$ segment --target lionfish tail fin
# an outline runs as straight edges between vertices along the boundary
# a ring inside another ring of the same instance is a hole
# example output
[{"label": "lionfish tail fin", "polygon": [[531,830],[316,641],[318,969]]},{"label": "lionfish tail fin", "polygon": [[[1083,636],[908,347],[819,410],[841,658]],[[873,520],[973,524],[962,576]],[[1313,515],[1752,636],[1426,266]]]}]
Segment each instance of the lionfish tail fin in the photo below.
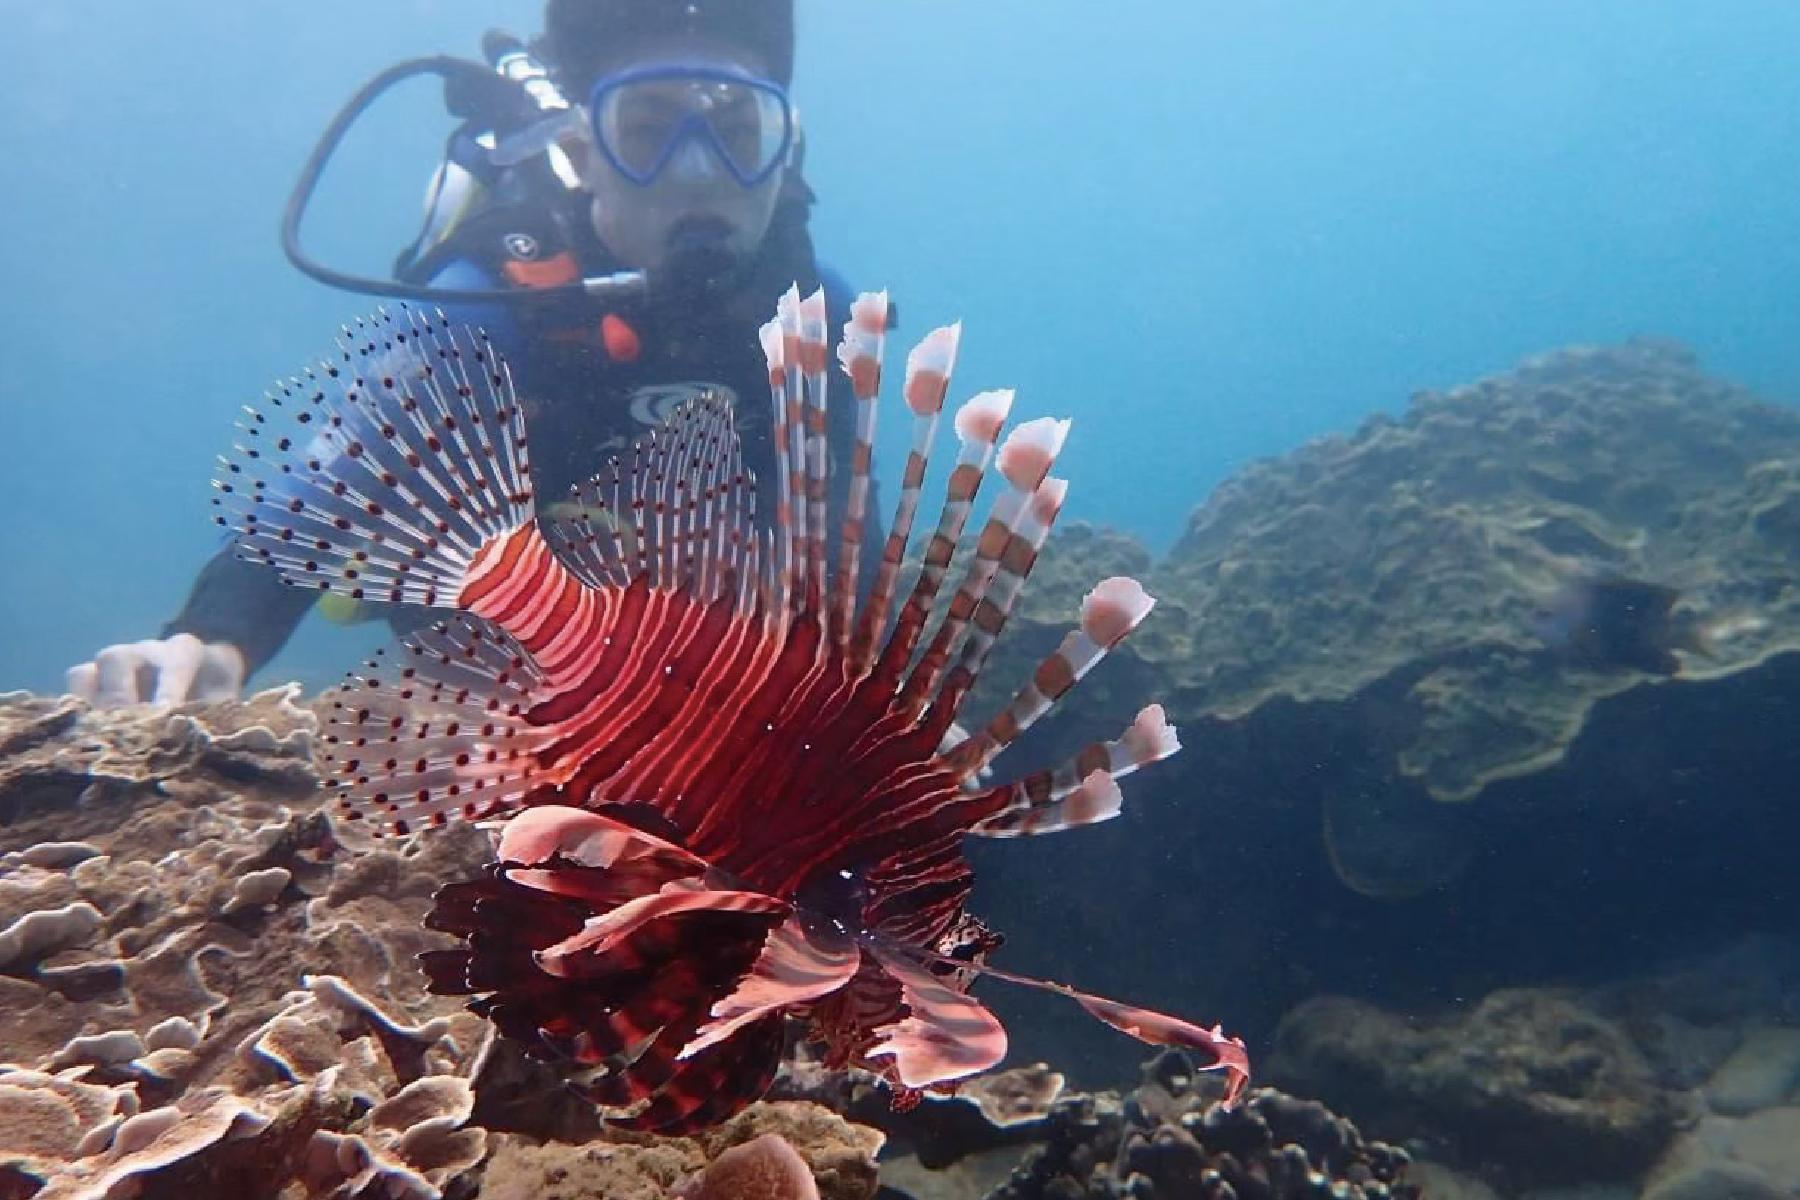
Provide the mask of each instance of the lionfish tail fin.
[{"label": "lionfish tail fin", "polygon": [[524,423],[506,364],[484,335],[407,307],[396,312],[383,311],[345,327],[334,355],[268,392],[266,410],[246,408],[238,443],[219,461],[215,522],[235,531],[238,556],[273,566],[291,584],[363,599],[454,607],[472,566],[486,547],[530,525],[534,507]]}]

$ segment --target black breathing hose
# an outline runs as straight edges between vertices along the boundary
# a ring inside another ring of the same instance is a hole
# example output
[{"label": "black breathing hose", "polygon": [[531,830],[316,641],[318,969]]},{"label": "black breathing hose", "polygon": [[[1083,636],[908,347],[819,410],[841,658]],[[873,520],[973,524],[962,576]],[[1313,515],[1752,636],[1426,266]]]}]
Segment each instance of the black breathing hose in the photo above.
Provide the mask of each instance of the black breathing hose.
[{"label": "black breathing hose", "polygon": [[439,55],[408,59],[388,67],[367,81],[342,107],[320,136],[290,193],[282,218],[281,241],[286,258],[301,272],[328,286],[356,293],[428,303],[471,304],[532,302],[581,296],[634,294],[644,289],[646,277],[640,272],[622,272],[544,288],[440,288],[345,272],[324,265],[307,254],[300,242],[300,227],[324,171],[347,131],[382,94],[401,82],[423,75],[437,75],[449,86],[461,80],[479,89],[510,85],[486,65],[451,56]]}]

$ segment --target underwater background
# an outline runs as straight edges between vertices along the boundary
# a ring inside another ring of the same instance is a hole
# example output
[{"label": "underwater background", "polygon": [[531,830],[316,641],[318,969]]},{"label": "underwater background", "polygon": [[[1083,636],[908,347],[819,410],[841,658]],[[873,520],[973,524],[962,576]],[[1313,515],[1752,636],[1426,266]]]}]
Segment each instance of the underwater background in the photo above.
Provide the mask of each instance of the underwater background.
[{"label": "underwater background", "polygon": [[[1121,819],[1052,839],[974,844],[975,910],[1006,933],[1009,965],[1211,1021],[1248,1040],[1257,1080],[1289,1091],[1250,1117],[1345,1138],[1316,1100],[1412,1154],[1433,1200],[1796,1200],[1800,1184],[1800,804],[1800,70],[1800,5],[1778,0],[1450,0],[1070,3],[1065,0],[800,0],[796,82],[819,257],[860,289],[891,288],[901,320],[888,362],[934,324],[968,324],[952,397],[1015,385],[1023,413],[1071,415],[1068,507],[984,687],[1008,686],[1053,646],[1083,592],[1104,573],[1141,576],[1162,607],[1070,704],[1030,731],[1018,757],[1052,762],[1157,699],[1182,730],[1183,754],[1132,779]],[[65,669],[110,642],[155,636],[217,544],[207,485],[236,415],[375,302],[313,284],[282,259],[276,227],[298,168],[336,108],[374,71],[420,53],[475,56],[484,30],[538,31],[538,0],[241,5],[211,0],[0,0],[4,139],[0,691],[60,692]],[[31,964],[7,922],[99,896],[111,939],[154,959],[183,938],[242,937],[205,1055],[263,1022],[329,1025],[343,998],[288,992],[300,974],[336,974],[419,1017],[421,980],[372,966],[416,951],[418,905],[489,852],[470,828],[346,858],[325,823],[291,811],[316,794],[309,715],[271,694],[188,723],[16,695],[0,702],[0,1014],[2,1063],[68,1062],[64,1023],[91,1020],[32,991],[45,978],[76,996],[117,963]],[[960,1192],[934,1169],[968,1149],[929,1115],[917,1126],[817,1079],[788,1086],[891,1135],[887,1200],[1059,1200],[1103,1162],[1111,1195],[1185,1200],[1191,1190],[1131,1191],[1130,1177],[1191,1182],[1193,1159],[1158,1160],[1143,1144],[1240,1135],[1185,1068],[1160,1059],[1099,1128],[1040,1110]],[[377,275],[410,240],[448,127],[436,85],[416,81],[359,121],[329,170],[304,233],[315,258]],[[1126,1089],[1146,1051],[1044,997],[982,986],[1027,1071],[1006,1086]],[[390,633],[311,619],[249,690],[291,679],[324,688]],[[890,401],[875,458],[892,500],[908,432]],[[1396,1159],[1373,1141],[1328,1171],[1387,1185]],[[1043,1172],[1002,1184],[1028,1142]]]},{"label": "underwater background", "polygon": [[[802,3],[796,96],[804,117],[819,252],[860,287],[891,287],[910,333],[960,315],[971,327],[962,385],[1017,385],[1035,410],[1073,415],[1070,517],[1117,525],[1164,549],[1212,485],[1245,462],[1404,403],[1411,391],[1473,379],[1552,347],[1654,333],[1687,342],[1710,370],[1772,399],[1800,394],[1800,76],[1800,7],[1772,0],[1701,6],[1668,0],[1222,4],[1037,2],[838,4]],[[399,56],[472,52],[485,28],[536,31],[537,4],[442,2],[284,6],[7,0],[0,56],[0,109],[8,119],[0,388],[9,452],[1,483],[0,688],[56,689],[64,669],[106,643],[155,634],[214,545],[206,483],[237,407],[326,347],[337,324],[371,304],[306,281],[282,261],[274,232],[287,189],[322,125],[358,82]],[[380,271],[413,234],[424,183],[446,131],[434,87],[422,83],[371,114],[334,164],[306,233],[320,257]],[[310,624],[263,677],[329,682],[381,633]],[[896,471],[902,429],[889,421],[879,462]]]}]

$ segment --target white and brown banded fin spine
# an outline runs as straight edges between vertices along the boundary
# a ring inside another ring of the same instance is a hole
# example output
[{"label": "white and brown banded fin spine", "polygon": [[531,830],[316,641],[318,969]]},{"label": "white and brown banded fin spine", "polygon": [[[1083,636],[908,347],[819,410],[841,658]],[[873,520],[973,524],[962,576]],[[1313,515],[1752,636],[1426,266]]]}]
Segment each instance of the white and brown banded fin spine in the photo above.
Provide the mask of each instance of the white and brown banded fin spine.
[{"label": "white and brown banded fin spine", "polygon": [[323,757],[331,771],[337,806],[348,819],[368,822],[377,837],[389,830],[402,834],[452,821],[485,819],[511,813],[530,786],[531,757],[544,738],[523,719],[541,681],[534,661],[503,631],[479,619],[461,614],[410,635],[391,653],[383,651],[332,693],[322,733]]},{"label": "white and brown banded fin spine", "polygon": [[248,410],[237,446],[222,461],[214,500],[219,524],[235,530],[238,556],[273,566],[292,584],[363,599],[450,606],[481,546],[530,522],[533,504],[522,419],[507,368],[482,336],[405,308],[398,315],[382,312],[347,329],[335,355],[269,393],[267,412]]},{"label": "white and brown banded fin spine", "polygon": [[788,612],[795,582],[795,497],[792,486],[793,470],[789,421],[787,344],[781,321],[778,316],[759,328],[759,336],[767,365],[771,398],[772,439],[776,458],[776,506],[774,514],[772,609],[780,615]]},{"label": "white and brown banded fin spine", "polygon": [[851,669],[860,675],[872,659],[875,641],[885,629],[906,550],[919,505],[933,441],[955,363],[961,332],[960,322],[931,330],[908,355],[903,395],[914,418],[911,445],[903,474],[901,491],[874,584],[858,618],[851,644]]},{"label": "white and brown banded fin spine", "polygon": [[826,584],[827,484],[828,327],[825,294],[821,287],[803,299],[798,307],[798,335],[799,371],[804,393],[804,481],[806,512],[806,577],[809,582],[808,604],[822,603]]},{"label": "white and brown banded fin spine", "polygon": [[970,829],[976,836],[1007,837],[1046,833],[1108,819],[1118,812],[1116,805],[1109,807],[1110,796],[1117,794],[1116,781],[1142,767],[1171,756],[1180,750],[1179,736],[1160,705],[1149,705],[1139,712],[1130,726],[1115,740],[1093,743],[1059,766],[1036,773],[1010,785],[1010,807]]},{"label": "white and brown banded fin spine", "polygon": [[1059,796],[1039,804],[1027,804],[1007,810],[988,818],[971,828],[970,835],[994,838],[1022,837],[1061,831],[1099,823],[1111,819],[1121,812],[1123,798],[1115,777],[1103,769],[1096,769]]},{"label": "white and brown banded fin spine", "polygon": [[963,770],[973,772],[986,765],[1046,713],[1147,616],[1156,603],[1135,579],[1118,575],[1102,581],[1083,599],[1079,627],[1067,634],[1058,649],[1042,661],[1011,702],[984,729],[955,748],[947,758]]},{"label": "white and brown banded fin spine", "polygon": [[[1017,514],[982,595],[976,598],[968,621],[967,634],[954,666],[947,672],[933,704],[956,710],[981,674],[995,641],[1002,631],[1062,507],[1067,493],[1067,481],[1052,477],[1043,479]],[[985,764],[974,762],[965,778],[969,778]]]},{"label": "white and brown banded fin spine", "polygon": [[[957,548],[1015,395],[1009,390],[993,390],[976,395],[959,407],[953,421],[958,437],[958,456],[947,480],[945,498],[936,527],[925,548],[912,592],[903,607],[881,658],[887,669],[898,675],[915,650]],[[909,715],[915,717],[922,704],[909,705]]]},{"label": "white and brown banded fin spine", "polygon": [[809,517],[805,487],[806,453],[804,375],[801,350],[801,299],[796,285],[791,287],[778,301],[776,318],[780,328],[786,373],[781,426],[787,432],[784,441],[787,457],[784,486],[792,532],[793,563],[792,570],[793,587],[803,603],[807,592]]},{"label": "white and brown banded fin spine", "polygon": [[887,292],[862,294],[855,300],[839,346],[839,362],[848,377],[857,407],[850,482],[841,532],[837,570],[832,582],[829,629],[833,644],[844,645],[848,635],[857,588],[872,479],[872,461],[889,305]]},{"label": "white and brown banded fin spine", "polygon": [[[945,678],[945,668],[972,620],[978,615],[997,576],[1006,567],[1014,595],[1035,562],[1036,553],[1061,502],[1063,492],[1059,486],[1038,503],[1036,493],[1046,487],[1046,474],[1065,438],[1068,422],[1042,418],[1023,424],[1010,434],[1000,450],[1000,471],[1009,489],[997,498],[978,538],[965,575],[933,640],[916,665],[903,693],[907,711],[915,716],[931,701]],[[998,414],[1003,417],[1012,400],[1012,393],[992,393],[1004,399]],[[952,690],[947,698],[952,705],[959,703],[965,688]],[[997,422],[987,436],[991,444],[998,434]]]}]

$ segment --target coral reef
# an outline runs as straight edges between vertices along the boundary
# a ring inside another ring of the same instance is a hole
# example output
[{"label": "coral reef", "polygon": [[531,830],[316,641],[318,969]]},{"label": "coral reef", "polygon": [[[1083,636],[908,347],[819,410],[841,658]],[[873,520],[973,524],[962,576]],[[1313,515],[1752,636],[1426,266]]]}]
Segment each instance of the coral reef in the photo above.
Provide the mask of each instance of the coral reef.
[{"label": "coral reef", "polygon": [[[757,1104],[719,1127],[691,1137],[664,1137],[618,1133],[580,1143],[545,1143],[515,1135],[500,1135],[479,1192],[483,1200],[668,1200],[680,1194],[686,1200],[801,1200],[810,1194],[822,1200],[872,1200],[878,1184],[874,1157],[884,1140],[879,1132],[850,1124],[823,1107],[808,1102],[787,1101]],[[760,1180],[763,1191],[735,1190],[748,1180]],[[805,1184],[795,1166],[805,1167]]]},{"label": "coral reef", "polygon": [[1594,703],[1643,681],[1632,673],[1567,669],[1543,652],[1532,615],[1575,572],[1604,572],[1676,586],[1702,611],[1755,615],[1709,659],[1689,658],[1683,674],[1699,679],[1748,670],[1778,651],[1800,649],[1800,592],[1791,566],[1800,547],[1800,413],[1774,408],[1701,373],[1690,356],[1664,343],[1554,353],[1472,386],[1417,396],[1402,419],[1373,418],[1352,436],[1322,438],[1280,460],[1258,464],[1222,486],[1194,516],[1158,579],[1183,609],[1165,632],[1178,650],[1178,683],[1200,693],[1212,714],[1241,716],[1279,695],[1302,701],[1344,701],[1387,681],[1408,715],[1392,747],[1398,769],[1440,799],[1469,799],[1492,779],[1538,770],[1564,753]]},{"label": "coral reef", "polygon": [[[811,1171],[825,1200],[869,1200],[881,1136],[810,1104],[760,1105],[704,1142],[604,1141],[590,1110],[505,1046],[456,999],[429,995],[415,956],[444,942],[420,923],[441,881],[473,874],[492,855],[489,833],[469,825],[380,846],[352,841],[321,809],[312,757],[316,716],[284,688],[236,704],[97,712],[71,701],[0,697],[0,1195],[58,1200],[206,1195],[369,1198],[555,1194],[508,1183],[507,1168],[549,1159],[555,1172],[595,1155],[660,1181],[646,1196],[671,1196],[730,1147],[766,1134],[787,1139]],[[585,1146],[544,1141],[557,1136],[589,1139]],[[679,1168],[656,1177],[657,1161]]]},{"label": "coral reef", "polygon": [[1271,1089],[1255,1089],[1232,1111],[1215,1104],[1216,1090],[1202,1082],[1179,1053],[1168,1052],[1151,1061],[1139,1088],[1123,1099],[1111,1094],[1071,1096],[1057,1103],[1050,1116],[1045,1145],[1033,1151],[988,1200],[1101,1200],[1116,1197],[1158,1200],[1417,1200],[1418,1189],[1404,1180],[1409,1156],[1394,1147],[1365,1141],[1353,1126],[1315,1102],[1303,1101]]}]

